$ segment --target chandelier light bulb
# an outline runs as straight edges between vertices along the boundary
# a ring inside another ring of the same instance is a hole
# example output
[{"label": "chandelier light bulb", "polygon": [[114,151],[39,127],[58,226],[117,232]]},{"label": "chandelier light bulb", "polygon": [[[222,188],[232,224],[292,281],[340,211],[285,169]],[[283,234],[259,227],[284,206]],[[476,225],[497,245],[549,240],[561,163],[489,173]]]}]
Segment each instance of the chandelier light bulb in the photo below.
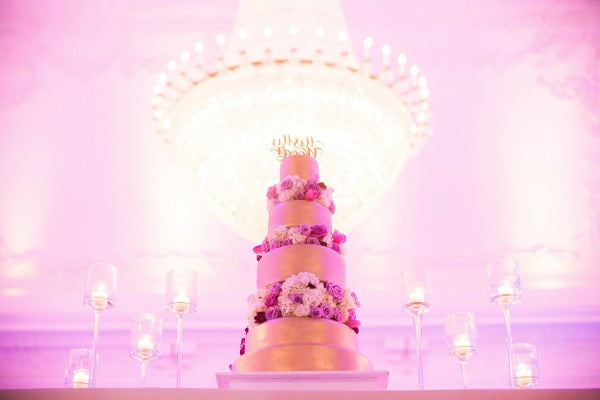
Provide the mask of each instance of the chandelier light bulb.
[{"label": "chandelier light bulb", "polygon": [[345,31],[340,31],[338,34],[338,38],[341,42],[345,42],[348,38],[348,37]]},{"label": "chandelier light bulb", "polygon": [[224,45],[226,40],[224,35],[222,34],[218,34],[216,37],[216,42],[219,46],[223,46]]},{"label": "chandelier light bulb", "polygon": [[296,36],[298,34],[298,30],[297,26],[293,25],[291,25],[289,30],[291,35],[294,36]]},{"label": "chandelier light bulb", "polygon": [[198,53],[201,53],[203,51],[204,47],[202,42],[201,41],[197,41],[194,46],[194,50]]},{"label": "chandelier light bulb", "polygon": [[189,61],[190,57],[190,56],[189,52],[185,51],[184,52],[183,51],[181,55],[181,59],[184,63],[185,62]]},{"label": "chandelier light bulb", "polygon": [[167,65],[168,70],[170,71],[174,71],[176,68],[176,62],[173,60],[171,60]]},{"label": "chandelier light bulb", "polygon": [[322,26],[318,26],[316,29],[316,35],[319,37],[323,37],[324,35],[324,28]]},{"label": "chandelier light bulb", "polygon": [[245,39],[247,36],[247,31],[244,29],[240,29],[239,34],[239,36],[241,39]]},{"label": "chandelier light bulb", "polygon": [[265,37],[269,37],[271,36],[273,32],[271,27],[269,26],[265,26],[264,30],[263,30]]}]

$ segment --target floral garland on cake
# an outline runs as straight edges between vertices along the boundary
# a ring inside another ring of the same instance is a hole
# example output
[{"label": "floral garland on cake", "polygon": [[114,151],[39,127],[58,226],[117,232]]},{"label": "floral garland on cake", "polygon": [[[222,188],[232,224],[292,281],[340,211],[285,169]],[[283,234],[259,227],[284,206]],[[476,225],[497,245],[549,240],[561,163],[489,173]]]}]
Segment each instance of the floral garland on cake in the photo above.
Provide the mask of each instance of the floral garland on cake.
[{"label": "floral garland on cake", "polygon": [[329,248],[342,255],[345,253],[345,248],[346,236],[337,230],[335,230],[331,233],[325,225],[317,224],[314,225],[303,224],[296,226],[290,226],[280,225],[272,229],[262,243],[253,248],[254,253],[257,254],[257,261],[261,261],[262,255],[278,248],[291,245],[302,244],[308,244],[321,245]]},{"label": "floral garland on cake", "polygon": [[[356,309],[361,306],[355,293],[332,282],[321,282],[315,274],[308,272],[302,272],[292,276],[281,283],[275,283],[259,289],[256,295],[251,295],[248,300],[249,306],[247,331],[267,321],[283,317],[306,317],[331,320],[345,324],[358,334],[360,323],[356,318]],[[245,353],[245,338],[243,338],[240,345],[240,355]]]},{"label": "floral garland on cake", "polygon": [[300,178],[298,175],[288,175],[278,184],[269,187],[266,194],[267,198],[267,210],[270,212],[273,207],[280,203],[292,200],[299,200],[316,201],[328,209],[333,214],[335,211],[335,205],[332,199],[333,188],[329,188],[322,182],[318,182],[319,178],[316,176],[308,180]]}]

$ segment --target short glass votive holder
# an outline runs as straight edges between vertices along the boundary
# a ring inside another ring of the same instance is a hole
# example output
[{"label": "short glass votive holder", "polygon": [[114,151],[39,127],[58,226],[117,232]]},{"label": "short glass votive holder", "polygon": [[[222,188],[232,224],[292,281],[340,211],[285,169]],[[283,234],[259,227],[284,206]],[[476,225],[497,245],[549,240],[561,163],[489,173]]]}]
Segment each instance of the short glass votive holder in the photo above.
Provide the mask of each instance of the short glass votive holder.
[{"label": "short glass votive holder", "polygon": [[92,350],[85,348],[76,348],[69,351],[69,363],[66,371],[65,382],[65,386],[71,388],[88,388],[93,386],[91,374],[92,368],[91,358]]},{"label": "short glass votive holder", "polygon": [[536,346],[530,343],[515,343],[510,346],[512,379],[514,387],[525,388],[531,387],[539,383],[539,369]]}]

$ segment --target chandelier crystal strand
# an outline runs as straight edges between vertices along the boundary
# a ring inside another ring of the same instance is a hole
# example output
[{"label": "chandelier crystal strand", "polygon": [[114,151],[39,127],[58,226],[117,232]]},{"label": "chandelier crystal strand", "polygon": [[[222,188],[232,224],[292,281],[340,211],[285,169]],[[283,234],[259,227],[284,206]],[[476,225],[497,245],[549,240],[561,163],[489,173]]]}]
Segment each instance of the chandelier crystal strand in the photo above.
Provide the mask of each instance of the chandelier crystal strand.
[{"label": "chandelier crystal strand", "polygon": [[[267,153],[272,139],[286,133],[297,137],[311,136],[324,143],[321,171],[330,178],[328,183],[336,189],[337,206],[336,221],[340,228],[349,230],[359,222],[369,209],[391,186],[405,163],[425,142],[430,133],[427,81],[414,65],[409,68],[405,54],[394,55],[389,44],[374,52],[373,38],[364,39],[362,56],[359,61],[352,51],[339,3],[334,1],[277,1],[276,6],[268,0],[241,0],[233,32],[227,37],[217,33],[214,41],[195,45],[167,64],[153,89],[152,107],[157,131],[174,146],[178,155],[194,168],[202,192],[217,215],[235,231],[254,241],[262,237],[261,224],[256,221],[264,216],[264,188],[276,179],[277,161]],[[398,60],[398,69],[390,68],[391,60]],[[205,54],[216,54],[214,63]],[[361,190],[355,190],[355,182],[361,182]]]}]

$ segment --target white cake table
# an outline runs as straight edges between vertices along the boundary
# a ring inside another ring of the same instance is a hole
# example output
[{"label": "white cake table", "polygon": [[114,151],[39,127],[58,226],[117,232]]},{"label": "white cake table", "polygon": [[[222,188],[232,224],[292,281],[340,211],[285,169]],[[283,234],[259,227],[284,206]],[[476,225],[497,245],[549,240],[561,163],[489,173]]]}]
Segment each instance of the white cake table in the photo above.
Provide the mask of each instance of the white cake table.
[{"label": "white cake table", "polygon": [[297,371],[293,372],[225,372],[215,374],[219,389],[258,390],[375,390],[386,390],[388,381],[389,371]]}]

